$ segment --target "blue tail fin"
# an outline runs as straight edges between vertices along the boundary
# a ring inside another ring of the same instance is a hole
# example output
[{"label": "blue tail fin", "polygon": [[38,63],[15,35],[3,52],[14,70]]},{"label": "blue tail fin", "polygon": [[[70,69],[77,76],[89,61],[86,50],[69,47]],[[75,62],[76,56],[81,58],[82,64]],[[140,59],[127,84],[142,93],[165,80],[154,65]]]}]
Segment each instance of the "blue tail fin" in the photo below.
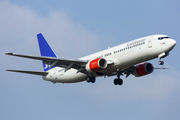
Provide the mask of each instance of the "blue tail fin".
[{"label": "blue tail fin", "polygon": [[[53,51],[45,39],[41,33],[40,32],[37,36],[38,41],[39,45],[39,49],[40,49],[41,56],[54,57],[56,57],[55,53]],[[49,69],[49,65],[43,63],[43,65],[44,71],[48,71]]]}]

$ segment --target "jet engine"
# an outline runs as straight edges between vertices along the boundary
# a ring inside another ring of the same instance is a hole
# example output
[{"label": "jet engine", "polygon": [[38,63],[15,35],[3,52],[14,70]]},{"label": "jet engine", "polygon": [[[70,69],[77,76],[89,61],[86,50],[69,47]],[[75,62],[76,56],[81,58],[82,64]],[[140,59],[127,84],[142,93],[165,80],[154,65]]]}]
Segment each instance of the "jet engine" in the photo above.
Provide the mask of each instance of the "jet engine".
[{"label": "jet engine", "polygon": [[144,64],[137,65],[133,71],[133,75],[135,75],[137,77],[143,76],[151,73],[154,71],[154,68],[152,64],[150,63],[142,63]]},{"label": "jet engine", "polygon": [[106,68],[107,66],[107,61],[103,58],[99,58],[89,61],[87,65],[86,64],[86,69],[87,71],[91,71],[95,72],[100,71]]}]

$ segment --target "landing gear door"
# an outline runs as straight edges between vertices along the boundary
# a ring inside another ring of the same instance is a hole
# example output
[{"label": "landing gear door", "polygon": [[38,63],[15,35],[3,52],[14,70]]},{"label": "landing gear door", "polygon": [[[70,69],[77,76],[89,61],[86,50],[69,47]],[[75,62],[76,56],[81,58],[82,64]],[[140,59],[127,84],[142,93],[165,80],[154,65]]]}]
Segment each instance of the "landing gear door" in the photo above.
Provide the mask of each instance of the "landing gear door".
[{"label": "landing gear door", "polygon": [[148,47],[151,48],[152,47],[152,43],[153,37],[150,37],[148,41]]}]

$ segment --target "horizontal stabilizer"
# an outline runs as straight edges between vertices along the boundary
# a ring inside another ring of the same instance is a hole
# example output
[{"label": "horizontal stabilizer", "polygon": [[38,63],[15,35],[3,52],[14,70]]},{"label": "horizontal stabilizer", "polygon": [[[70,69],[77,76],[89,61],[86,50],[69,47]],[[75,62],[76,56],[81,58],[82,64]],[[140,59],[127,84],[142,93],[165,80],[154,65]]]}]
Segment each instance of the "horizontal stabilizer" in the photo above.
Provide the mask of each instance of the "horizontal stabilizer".
[{"label": "horizontal stabilizer", "polygon": [[48,72],[42,72],[36,71],[32,71],[18,70],[5,70],[7,71],[16,72],[29,74],[36,75],[44,76],[48,74]]}]

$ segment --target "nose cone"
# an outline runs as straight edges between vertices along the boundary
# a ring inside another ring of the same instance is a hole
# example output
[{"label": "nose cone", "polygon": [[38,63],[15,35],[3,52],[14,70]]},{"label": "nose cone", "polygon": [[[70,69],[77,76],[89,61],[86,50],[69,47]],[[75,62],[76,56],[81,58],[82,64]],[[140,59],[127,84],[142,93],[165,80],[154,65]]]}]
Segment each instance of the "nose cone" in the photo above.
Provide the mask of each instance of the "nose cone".
[{"label": "nose cone", "polygon": [[172,39],[170,41],[170,46],[171,44],[172,48],[176,45],[176,41]]},{"label": "nose cone", "polygon": [[168,47],[167,52],[169,52],[173,49],[176,44],[176,41],[172,39],[170,39],[165,42],[169,43],[167,45]]}]

